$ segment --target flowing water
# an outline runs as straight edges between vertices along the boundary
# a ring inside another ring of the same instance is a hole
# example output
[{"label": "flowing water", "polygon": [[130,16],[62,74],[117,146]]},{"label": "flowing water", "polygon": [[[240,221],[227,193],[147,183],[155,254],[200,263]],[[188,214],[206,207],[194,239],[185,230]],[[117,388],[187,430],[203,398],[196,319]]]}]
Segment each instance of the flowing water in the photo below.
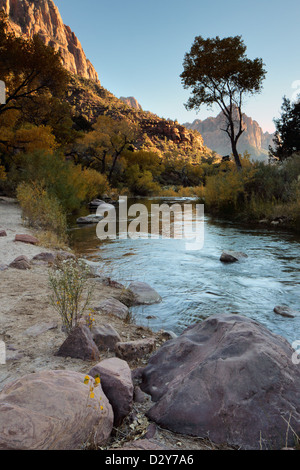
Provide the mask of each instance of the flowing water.
[{"label": "flowing water", "polygon": [[[146,282],[156,289],[162,297],[163,301],[156,305],[133,307],[133,314],[136,322],[150,327],[154,330],[164,329],[173,331],[179,335],[188,325],[218,313],[243,315],[259,321],[273,332],[282,335],[291,342],[300,340],[300,316],[292,319],[279,316],[274,313],[274,306],[285,305],[300,311],[300,236],[277,229],[259,228],[251,228],[214,219],[206,214],[204,220],[204,245],[201,250],[187,251],[185,240],[175,239],[121,239],[102,241],[97,238],[95,225],[79,227],[74,223],[70,231],[71,245],[80,255],[97,264],[103,274],[126,285],[133,281],[141,281]],[[223,250],[243,251],[248,255],[248,259],[232,264],[224,264],[220,262],[220,256]],[[169,204],[190,202],[186,200],[139,199],[129,201],[129,205],[137,202],[145,204],[149,211],[149,218],[151,204],[165,202]]]}]

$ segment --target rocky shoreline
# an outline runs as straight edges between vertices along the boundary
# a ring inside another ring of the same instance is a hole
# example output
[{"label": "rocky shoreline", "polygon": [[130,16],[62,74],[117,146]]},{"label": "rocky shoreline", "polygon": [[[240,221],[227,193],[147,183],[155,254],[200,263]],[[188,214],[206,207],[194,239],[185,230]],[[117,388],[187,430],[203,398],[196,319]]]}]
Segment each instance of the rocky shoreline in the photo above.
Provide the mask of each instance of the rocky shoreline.
[{"label": "rocky shoreline", "polygon": [[[161,300],[158,294],[144,283],[125,287],[110,279],[101,277],[92,272],[89,281],[94,287],[91,303],[95,323],[91,329],[81,322],[68,338],[62,330],[61,320],[49,301],[50,290],[48,276],[52,256],[73,256],[70,252],[50,251],[25,239],[16,242],[16,235],[33,236],[22,224],[20,209],[12,200],[5,199],[0,202],[1,230],[6,232],[0,237],[1,293],[0,326],[0,339],[6,345],[6,363],[0,366],[0,449],[80,449],[125,450],[208,450],[250,448],[291,448],[300,432],[300,367],[291,362],[293,350],[287,342],[247,319],[227,316],[216,317],[190,328],[178,338],[170,332],[156,332],[130,322],[130,308],[135,302],[154,303]],[[25,257],[29,265],[16,266],[11,264],[19,257]],[[211,429],[211,435],[204,430]]]}]

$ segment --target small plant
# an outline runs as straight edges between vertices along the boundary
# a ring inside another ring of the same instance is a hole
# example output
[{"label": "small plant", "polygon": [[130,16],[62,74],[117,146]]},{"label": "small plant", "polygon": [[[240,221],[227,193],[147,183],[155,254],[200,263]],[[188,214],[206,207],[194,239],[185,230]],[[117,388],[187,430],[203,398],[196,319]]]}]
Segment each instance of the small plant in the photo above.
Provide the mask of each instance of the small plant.
[{"label": "small plant", "polygon": [[69,334],[72,329],[78,324],[79,320],[83,317],[84,313],[88,306],[92,295],[92,287],[88,285],[88,281],[90,272],[89,268],[83,261],[71,258],[66,260],[60,261],[55,266],[54,271],[49,271],[49,280],[52,293],[50,298],[52,304],[61,316],[66,333]]},{"label": "small plant", "polygon": [[[99,387],[100,383],[101,383],[100,376],[96,374],[95,378],[89,377],[91,376],[86,376],[84,380],[84,384],[89,386],[89,392],[88,399],[94,400],[95,398],[95,394],[94,392],[97,387]],[[100,395],[99,401],[99,405],[100,411],[103,411],[104,409],[103,405],[101,404],[102,398]],[[87,405],[90,406],[92,405]]]},{"label": "small plant", "polygon": [[89,309],[89,312],[87,316],[86,317],[86,324],[89,329],[92,329],[95,323],[95,318],[93,316],[94,312],[95,313],[94,309]]}]

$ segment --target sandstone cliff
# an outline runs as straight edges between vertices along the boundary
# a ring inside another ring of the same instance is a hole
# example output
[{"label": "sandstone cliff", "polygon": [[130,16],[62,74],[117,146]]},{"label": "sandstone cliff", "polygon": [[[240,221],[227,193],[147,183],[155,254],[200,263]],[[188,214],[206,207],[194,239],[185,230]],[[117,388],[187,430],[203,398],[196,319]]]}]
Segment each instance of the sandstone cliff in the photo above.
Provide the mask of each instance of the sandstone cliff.
[{"label": "sandstone cliff", "polygon": [[0,0],[0,10],[4,10],[9,17],[10,28],[18,35],[30,38],[37,33],[45,43],[60,52],[65,68],[72,73],[83,77],[98,81],[98,75],[92,64],[87,58],[77,37],[71,30],[69,26],[64,25],[63,21],[59,12],[52,0]]},{"label": "sandstone cliff", "polygon": [[142,107],[134,97],[120,97],[120,101],[121,100],[126,104],[137,110],[142,110]]},{"label": "sandstone cliff", "polygon": [[[231,149],[230,142],[226,133],[221,130],[224,126],[224,117],[221,112],[217,117],[210,117],[202,121],[200,120],[196,120],[192,123],[187,123],[183,124],[189,129],[197,130],[202,135],[204,142],[204,144],[221,155],[231,154]],[[245,131],[240,138],[238,144],[238,151],[241,153],[248,151],[254,159],[267,159],[269,145],[272,145],[273,134],[267,133],[269,132],[264,133],[258,123],[250,117],[243,113],[243,118]]]}]

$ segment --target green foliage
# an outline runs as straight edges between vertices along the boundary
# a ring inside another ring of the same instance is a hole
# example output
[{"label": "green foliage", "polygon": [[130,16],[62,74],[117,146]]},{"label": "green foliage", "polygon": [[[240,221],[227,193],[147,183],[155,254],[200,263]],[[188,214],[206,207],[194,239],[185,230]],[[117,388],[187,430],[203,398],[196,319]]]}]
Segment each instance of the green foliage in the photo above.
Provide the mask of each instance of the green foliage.
[{"label": "green foliage", "polygon": [[270,156],[280,161],[282,161],[289,157],[294,153],[300,150],[300,102],[291,103],[291,101],[284,96],[281,111],[281,117],[274,120],[276,130],[274,140],[275,148],[270,148]]},{"label": "green foliage", "polygon": [[107,182],[106,177],[91,169],[84,169],[79,165],[75,165],[72,161],[68,161],[59,152],[50,153],[42,151],[37,151],[20,156],[16,161],[16,168],[11,173],[11,177],[17,184],[19,181],[39,183],[47,190],[48,194],[56,198],[60,203],[66,213],[71,212],[79,208],[82,203],[104,193],[107,189]]},{"label": "green foliage", "polygon": [[238,172],[231,162],[222,163],[214,174],[207,177],[200,196],[205,203],[206,210],[211,213],[223,217],[235,217],[247,221],[257,221],[264,219],[271,221],[277,218],[283,218],[288,226],[300,232],[300,154],[295,154],[283,163],[271,164],[253,163],[247,158],[242,158],[243,170]]}]

